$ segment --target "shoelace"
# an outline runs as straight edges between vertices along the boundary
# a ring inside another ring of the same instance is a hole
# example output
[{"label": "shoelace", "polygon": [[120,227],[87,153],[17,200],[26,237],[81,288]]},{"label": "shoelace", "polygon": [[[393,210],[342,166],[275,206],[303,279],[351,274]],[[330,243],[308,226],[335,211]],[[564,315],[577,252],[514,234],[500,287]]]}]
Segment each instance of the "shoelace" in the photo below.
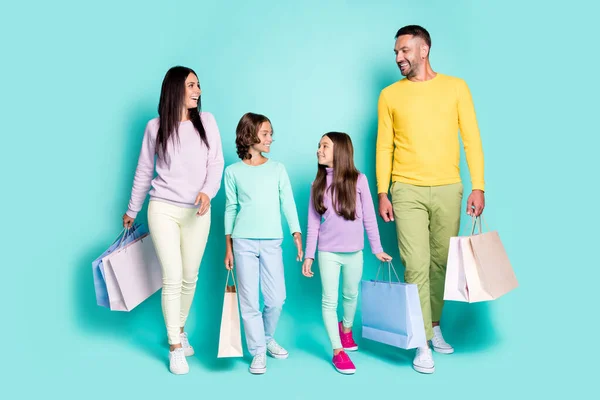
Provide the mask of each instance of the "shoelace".
[{"label": "shoelace", "polygon": [[265,355],[263,354],[259,354],[254,357],[252,365],[254,366],[259,365],[264,365],[265,363]]},{"label": "shoelace", "polygon": [[283,352],[283,348],[276,342],[273,339],[269,344],[270,349],[272,352],[279,353]]},{"label": "shoelace", "polygon": [[177,364],[182,364],[185,360],[185,356],[182,349],[176,349],[173,353],[174,359]]}]

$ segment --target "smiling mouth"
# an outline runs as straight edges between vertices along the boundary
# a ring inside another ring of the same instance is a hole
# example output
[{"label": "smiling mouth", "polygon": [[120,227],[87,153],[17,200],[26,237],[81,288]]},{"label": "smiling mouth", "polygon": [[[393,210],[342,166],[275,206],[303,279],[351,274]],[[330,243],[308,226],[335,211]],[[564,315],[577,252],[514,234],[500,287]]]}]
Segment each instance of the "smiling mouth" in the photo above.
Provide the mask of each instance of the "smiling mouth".
[{"label": "smiling mouth", "polygon": [[195,101],[198,101],[199,97],[200,96],[192,96],[191,99]]},{"label": "smiling mouth", "polygon": [[399,66],[401,68],[406,68],[410,65],[407,63],[400,63]]}]

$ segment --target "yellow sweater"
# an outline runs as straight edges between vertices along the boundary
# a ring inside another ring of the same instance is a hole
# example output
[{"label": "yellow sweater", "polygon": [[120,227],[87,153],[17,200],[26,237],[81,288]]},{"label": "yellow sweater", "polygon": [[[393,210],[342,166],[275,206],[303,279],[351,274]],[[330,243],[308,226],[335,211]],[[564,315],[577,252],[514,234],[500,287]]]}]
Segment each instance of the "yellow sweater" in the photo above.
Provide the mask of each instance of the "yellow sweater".
[{"label": "yellow sweater", "polygon": [[403,79],[383,89],[380,95],[378,105],[378,131],[376,149],[376,170],[378,193],[388,193],[390,180],[420,186],[436,186],[461,182],[459,169],[460,153],[459,130],[464,145],[467,162],[471,176],[472,189],[484,190],[484,158],[477,120],[469,88],[464,80],[438,73],[433,79],[421,82],[413,82],[407,79]]}]

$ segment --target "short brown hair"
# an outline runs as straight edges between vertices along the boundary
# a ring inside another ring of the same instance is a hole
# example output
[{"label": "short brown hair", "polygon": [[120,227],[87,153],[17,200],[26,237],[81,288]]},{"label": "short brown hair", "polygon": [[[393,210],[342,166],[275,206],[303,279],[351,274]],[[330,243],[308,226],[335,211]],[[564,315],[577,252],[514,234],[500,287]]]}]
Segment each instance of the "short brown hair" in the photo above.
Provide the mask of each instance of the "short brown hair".
[{"label": "short brown hair", "polygon": [[236,130],[236,141],[237,153],[240,159],[244,160],[247,159],[251,159],[252,155],[249,153],[249,149],[252,145],[260,143],[260,140],[257,135],[260,125],[265,122],[271,123],[267,117],[263,115],[249,112],[243,115],[238,124]]},{"label": "short brown hair", "polygon": [[399,36],[408,35],[414,36],[423,39],[429,48],[431,48],[431,38],[429,32],[424,28],[418,25],[408,25],[399,29],[395,35],[395,39],[398,39]]}]

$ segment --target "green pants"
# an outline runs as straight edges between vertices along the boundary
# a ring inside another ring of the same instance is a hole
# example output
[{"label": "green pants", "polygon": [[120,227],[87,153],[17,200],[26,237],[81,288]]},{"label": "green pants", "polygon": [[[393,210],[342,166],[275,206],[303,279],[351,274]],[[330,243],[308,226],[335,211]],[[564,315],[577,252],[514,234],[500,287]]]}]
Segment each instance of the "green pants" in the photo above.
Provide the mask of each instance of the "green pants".
[{"label": "green pants", "polygon": [[361,280],[363,268],[363,252],[341,253],[318,251],[318,257],[319,267],[322,284],[322,311],[325,327],[334,350],[342,348],[338,325],[337,311],[339,291],[340,270],[342,274],[343,322],[344,327],[349,328],[353,326],[357,305],[359,286]]},{"label": "green pants", "polygon": [[417,284],[422,310],[427,340],[431,340],[433,336],[432,322],[439,322],[442,313],[446,267],[450,237],[459,235],[460,219],[463,188],[462,183],[429,187],[416,186],[398,182],[394,182],[391,189],[391,194],[401,260],[405,267],[405,282]]}]

